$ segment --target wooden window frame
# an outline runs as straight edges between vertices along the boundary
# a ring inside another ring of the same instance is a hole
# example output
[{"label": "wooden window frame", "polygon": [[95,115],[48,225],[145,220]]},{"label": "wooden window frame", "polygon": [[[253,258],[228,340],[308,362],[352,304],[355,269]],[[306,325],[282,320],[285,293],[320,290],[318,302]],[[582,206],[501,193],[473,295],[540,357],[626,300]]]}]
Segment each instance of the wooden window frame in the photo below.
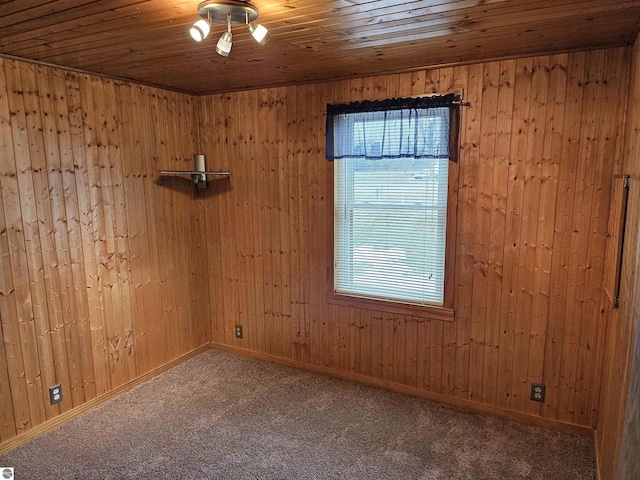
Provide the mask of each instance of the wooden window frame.
[{"label": "wooden window frame", "polygon": [[451,109],[451,125],[449,139],[449,152],[447,206],[445,257],[444,297],[442,306],[429,305],[393,300],[387,300],[335,292],[334,271],[335,267],[334,222],[334,194],[335,190],[333,162],[328,162],[327,173],[330,180],[328,184],[328,196],[331,215],[327,215],[329,225],[327,226],[329,255],[330,261],[328,267],[326,298],[328,304],[372,310],[396,314],[400,314],[432,320],[455,321],[454,298],[455,276],[457,212],[459,177],[459,157],[460,107]]}]

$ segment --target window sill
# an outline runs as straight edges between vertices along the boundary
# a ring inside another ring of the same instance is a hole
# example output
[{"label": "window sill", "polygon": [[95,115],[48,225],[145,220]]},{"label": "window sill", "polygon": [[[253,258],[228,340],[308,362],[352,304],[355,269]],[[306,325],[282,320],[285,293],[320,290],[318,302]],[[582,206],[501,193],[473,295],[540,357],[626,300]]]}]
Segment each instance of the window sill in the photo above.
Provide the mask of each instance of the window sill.
[{"label": "window sill", "polygon": [[362,297],[332,292],[326,295],[326,299],[327,303],[341,306],[345,306],[405,315],[433,320],[447,321],[452,322],[455,320],[455,313],[453,309],[444,307],[416,304]]}]

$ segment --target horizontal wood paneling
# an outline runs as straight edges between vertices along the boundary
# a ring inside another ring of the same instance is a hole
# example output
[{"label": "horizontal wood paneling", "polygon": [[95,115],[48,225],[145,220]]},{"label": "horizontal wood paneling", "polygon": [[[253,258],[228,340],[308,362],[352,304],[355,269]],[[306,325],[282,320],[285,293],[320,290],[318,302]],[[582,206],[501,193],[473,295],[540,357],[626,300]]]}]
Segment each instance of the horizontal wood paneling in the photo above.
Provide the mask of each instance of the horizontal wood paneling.
[{"label": "horizontal wood paneling", "polygon": [[[627,219],[620,287],[620,308],[612,311],[606,337],[603,383],[596,437],[600,479],[624,479],[637,478],[639,473],[637,457],[638,449],[638,417],[640,413],[638,376],[640,371],[638,330],[640,326],[640,132],[640,40],[637,40],[630,56],[631,70],[630,92],[626,122],[626,146],[623,157],[616,167],[616,174],[631,175],[627,212]],[[608,302],[606,296],[603,301]]]},{"label": "horizontal wood paneling", "polygon": [[[517,412],[589,427],[596,423],[607,310],[600,310],[606,224],[614,163],[619,160],[623,138],[619,125],[625,114],[627,62],[623,48],[492,62],[300,86],[247,91],[199,98],[202,149],[213,168],[232,171],[231,181],[211,189],[205,202],[212,306],[211,327],[212,342],[403,385]],[[326,303],[325,297],[330,260],[333,164],[324,159],[324,112],[326,103],[404,96],[461,90],[471,106],[462,110],[457,233],[456,241],[455,322],[444,322]],[[547,383],[547,401],[543,405],[528,400],[531,381]],[[244,325],[244,339],[235,339],[232,326],[239,323]]]},{"label": "horizontal wood paneling", "polygon": [[225,26],[214,23],[210,36],[201,43],[194,42],[187,32],[197,19],[197,0],[57,0],[4,0],[0,6],[0,52],[7,54],[199,94],[208,94],[295,84],[419,69],[425,66],[484,61],[491,59],[628,45],[634,36],[640,15],[640,0],[330,0],[252,1],[260,12],[258,21],[271,31],[271,39],[259,48],[241,24],[233,27],[233,48],[229,59],[215,54],[216,43]]},{"label": "horizontal wood paneling", "polygon": [[[156,180],[158,169],[190,167],[197,143],[195,100],[186,95],[0,58],[0,311],[2,340],[0,344],[0,441],[6,441],[109,392],[209,341],[207,256],[206,246],[195,240],[203,236],[203,215],[192,182],[179,179]],[[62,382],[63,402],[49,406],[48,386]]]}]

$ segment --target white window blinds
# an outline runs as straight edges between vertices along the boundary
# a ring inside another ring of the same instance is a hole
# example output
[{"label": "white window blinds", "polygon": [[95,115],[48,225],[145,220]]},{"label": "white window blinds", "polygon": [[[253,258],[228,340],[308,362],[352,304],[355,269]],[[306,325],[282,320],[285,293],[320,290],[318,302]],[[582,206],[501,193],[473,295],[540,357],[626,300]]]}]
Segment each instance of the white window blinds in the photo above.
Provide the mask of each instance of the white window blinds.
[{"label": "white window blinds", "polygon": [[335,214],[334,223],[334,288],[337,293],[432,305],[443,305],[448,177],[449,107],[335,114],[332,119],[333,139]]}]

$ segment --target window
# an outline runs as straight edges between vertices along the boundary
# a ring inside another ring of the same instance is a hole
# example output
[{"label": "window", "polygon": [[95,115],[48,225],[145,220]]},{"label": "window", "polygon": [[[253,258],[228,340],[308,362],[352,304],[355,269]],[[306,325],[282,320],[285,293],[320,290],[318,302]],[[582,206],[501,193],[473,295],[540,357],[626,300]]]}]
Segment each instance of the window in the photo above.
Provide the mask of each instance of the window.
[{"label": "window", "polygon": [[441,308],[452,308],[452,297],[447,286],[452,270],[453,253],[451,231],[455,226],[455,182],[450,181],[457,176],[456,151],[457,145],[451,146],[457,127],[452,130],[453,94],[452,96],[418,99],[395,99],[390,101],[334,106],[328,106],[327,157],[334,160],[334,239],[333,296],[354,297],[389,303]]}]

